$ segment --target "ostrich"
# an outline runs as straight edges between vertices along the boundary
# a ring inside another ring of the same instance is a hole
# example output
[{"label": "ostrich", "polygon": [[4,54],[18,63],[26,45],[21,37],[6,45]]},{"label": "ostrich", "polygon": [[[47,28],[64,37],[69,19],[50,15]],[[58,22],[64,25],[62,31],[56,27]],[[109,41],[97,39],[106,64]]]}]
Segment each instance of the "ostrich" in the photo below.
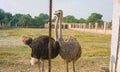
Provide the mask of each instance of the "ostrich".
[{"label": "ostrich", "polygon": [[[37,37],[38,38],[33,39],[30,37],[26,35],[22,35],[22,42],[30,47],[32,52],[31,53],[31,60],[30,61],[31,65],[33,65],[37,63],[38,63],[39,67],[39,72],[40,70],[40,63],[39,65],[40,60],[41,60],[43,64],[42,65],[42,72],[44,72],[44,60],[48,60],[49,59],[48,50],[49,50],[48,47],[49,40],[49,36],[43,36],[45,35],[41,36]],[[58,39],[57,40],[58,37],[56,32],[56,36],[55,41],[52,37],[51,40],[51,59],[54,59],[59,53],[60,45],[59,47],[59,42],[57,41]]]},{"label": "ostrich", "polygon": [[[67,72],[69,72],[68,67],[68,63],[72,61],[73,63],[73,72],[75,72],[75,61],[79,58],[80,58],[82,51],[81,52],[81,47],[79,43],[76,39],[77,38],[75,38],[71,36],[67,39],[65,41],[62,37],[62,32],[61,28],[62,22],[62,17],[63,13],[62,10],[58,10],[54,12],[56,13],[55,14],[59,23],[59,37],[60,51],[60,56],[65,60],[67,67]],[[57,21],[55,25],[58,25]]]}]

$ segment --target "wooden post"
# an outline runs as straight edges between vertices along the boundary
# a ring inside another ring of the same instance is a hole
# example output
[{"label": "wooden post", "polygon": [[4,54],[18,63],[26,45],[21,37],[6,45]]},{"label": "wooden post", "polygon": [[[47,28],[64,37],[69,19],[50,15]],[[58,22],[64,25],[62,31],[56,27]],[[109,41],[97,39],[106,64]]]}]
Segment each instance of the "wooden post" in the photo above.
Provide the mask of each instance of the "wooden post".
[{"label": "wooden post", "polygon": [[107,24],[108,23],[104,22],[104,33],[106,33]]},{"label": "wooden post", "polygon": [[98,28],[98,23],[96,21],[95,26],[95,30],[99,29]]},{"label": "wooden post", "polygon": [[51,26],[52,28],[52,0],[50,0],[49,5],[49,46],[48,44],[49,50],[49,54],[48,52],[49,56],[49,66],[48,64],[49,67],[48,72],[51,72],[51,35],[52,31],[51,33],[52,29]]},{"label": "wooden post", "polygon": [[79,23],[79,27],[81,30],[81,23]]},{"label": "wooden post", "polygon": [[72,24],[68,24],[68,29],[71,29],[72,28]]},{"label": "wooden post", "polygon": [[118,72],[117,70],[118,66],[118,62],[119,54],[119,49],[120,45],[119,47],[120,41],[120,16],[119,18],[119,27],[118,31],[119,29],[118,35],[118,39],[117,46],[116,53],[115,66],[115,70],[113,71]]},{"label": "wooden post", "polygon": [[0,24],[0,29],[2,26],[0,22]]},{"label": "wooden post", "polygon": [[111,50],[110,63],[110,72],[120,72],[120,52],[119,54],[120,50],[119,48],[120,48],[119,44],[120,46],[119,41],[120,43],[119,39],[120,31],[120,0],[113,0],[113,12],[112,25],[112,33],[111,46]]},{"label": "wooden post", "polygon": [[89,23],[89,29],[91,29],[91,23]]}]

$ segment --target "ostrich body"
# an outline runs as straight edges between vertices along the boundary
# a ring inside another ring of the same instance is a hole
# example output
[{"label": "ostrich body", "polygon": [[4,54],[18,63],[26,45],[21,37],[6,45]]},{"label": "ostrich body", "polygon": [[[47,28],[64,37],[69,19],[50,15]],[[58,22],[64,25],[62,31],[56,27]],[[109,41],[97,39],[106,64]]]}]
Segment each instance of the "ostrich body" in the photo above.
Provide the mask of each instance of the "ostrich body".
[{"label": "ostrich body", "polygon": [[59,23],[58,24],[56,20],[56,25],[60,24],[59,25],[59,37],[60,51],[60,55],[65,61],[67,65],[67,72],[69,72],[68,69],[68,63],[72,61],[73,63],[73,72],[75,72],[75,64],[74,64],[77,59],[80,58],[81,54],[81,47],[79,43],[76,39],[77,38],[75,38],[71,36],[67,39],[65,41],[62,37],[62,31],[61,27],[62,23],[62,17],[63,13],[62,10],[59,10],[55,12],[55,14]]},{"label": "ostrich body", "polygon": [[[43,64],[42,67],[42,71],[44,72],[44,60],[48,60],[49,58],[48,52],[49,48],[48,50],[49,38],[49,36],[40,36],[34,39],[31,39],[33,38],[26,36],[28,35],[23,35],[22,38],[23,43],[24,43],[30,47],[32,52],[31,53],[31,61],[30,61],[32,66],[33,65],[36,63],[39,63],[39,60],[42,60]],[[59,47],[59,42],[54,40],[52,37],[50,41],[51,41],[51,59],[54,59],[59,53],[60,45]]]}]

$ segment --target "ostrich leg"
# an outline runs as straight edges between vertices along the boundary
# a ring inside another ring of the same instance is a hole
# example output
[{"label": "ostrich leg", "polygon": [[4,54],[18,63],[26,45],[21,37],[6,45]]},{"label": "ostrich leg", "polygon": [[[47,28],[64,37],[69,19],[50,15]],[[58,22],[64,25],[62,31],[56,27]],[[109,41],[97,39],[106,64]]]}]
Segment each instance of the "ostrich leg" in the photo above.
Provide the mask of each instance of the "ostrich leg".
[{"label": "ostrich leg", "polygon": [[73,59],[73,72],[75,72],[75,63]]},{"label": "ostrich leg", "polygon": [[66,62],[67,70],[67,72],[69,72],[68,66],[68,62]]},{"label": "ostrich leg", "polygon": [[44,72],[44,60],[42,60],[42,72]]},{"label": "ostrich leg", "polygon": [[38,64],[38,66],[39,72],[41,72],[40,69],[40,65],[41,63],[39,59]]}]

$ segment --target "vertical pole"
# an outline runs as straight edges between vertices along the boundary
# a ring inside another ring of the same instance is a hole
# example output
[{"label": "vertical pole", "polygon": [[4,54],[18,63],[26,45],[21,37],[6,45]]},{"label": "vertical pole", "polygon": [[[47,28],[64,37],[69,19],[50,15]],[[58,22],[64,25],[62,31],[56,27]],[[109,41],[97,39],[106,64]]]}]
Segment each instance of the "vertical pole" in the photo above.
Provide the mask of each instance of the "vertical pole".
[{"label": "vertical pole", "polygon": [[51,32],[52,20],[52,0],[50,0],[49,3],[49,45],[48,46],[49,50],[49,54],[48,52],[49,56],[49,67],[48,72],[51,72],[51,41],[50,43],[51,39]]},{"label": "vertical pole", "polygon": [[99,29],[98,28],[98,22],[96,22],[95,25],[95,30]]},{"label": "vertical pole", "polygon": [[108,23],[104,22],[104,33],[106,33],[106,32],[107,26],[106,28],[107,24]]},{"label": "vertical pole", "polygon": [[119,33],[120,25],[120,20],[119,22],[120,18],[119,20],[120,16],[120,8],[119,10],[120,6],[120,0],[113,0],[113,9],[112,22],[112,33],[111,46],[111,50],[110,63],[110,72],[120,72],[120,67],[119,69],[120,65],[120,58],[119,60],[120,56],[120,52],[119,54],[120,50],[119,47],[120,49],[119,42],[119,35],[120,31]]},{"label": "vertical pole", "polygon": [[91,23],[89,23],[89,29],[91,29]]},{"label": "vertical pole", "polygon": [[115,68],[115,72],[117,72],[117,68],[118,60],[119,50],[119,46],[120,42],[119,44],[120,40],[120,16],[119,19],[119,26],[118,37],[118,41],[117,48],[116,55]]}]

